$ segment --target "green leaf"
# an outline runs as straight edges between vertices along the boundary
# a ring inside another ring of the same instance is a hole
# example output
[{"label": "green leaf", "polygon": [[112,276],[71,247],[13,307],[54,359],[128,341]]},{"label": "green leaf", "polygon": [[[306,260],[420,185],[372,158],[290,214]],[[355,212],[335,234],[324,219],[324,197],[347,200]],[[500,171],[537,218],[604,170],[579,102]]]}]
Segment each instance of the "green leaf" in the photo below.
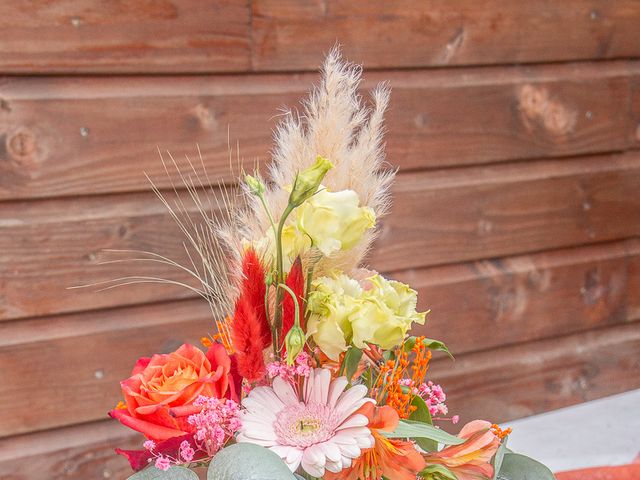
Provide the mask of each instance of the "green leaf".
[{"label": "green leaf", "polygon": [[359,349],[353,346],[351,346],[345,354],[341,367],[341,373],[344,373],[350,383],[358,368],[361,359],[363,354],[362,350]]},{"label": "green leaf", "polygon": [[433,440],[446,445],[457,445],[465,442],[463,440],[431,425],[426,424],[409,420],[403,420],[405,421],[400,421],[396,429],[392,432],[383,432],[387,438],[410,438],[415,439],[424,438]]},{"label": "green leaf", "polygon": [[[432,425],[432,419],[428,407],[425,402],[421,397],[416,395],[413,398],[411,405],[417,408],[409,417],[409,420],[429,425]],[[415,441],[422,449],[428,452],[437,451],[438,445],[436,441],[426,438],[419,438]]]},{"label": "green leaf", "polygon": [[206,480],[296,480],[296,478],[280,457],[270,450],[252,443],[238,443],[225,448],[216,454],[209,466]]},{"label": "green leaf", "polygon": [[447,468],[441,465],[430,465],[417,474],[421,478],[429,480],[457,480],[457,476]]},{"label": "green leaf", "polygon": [[[438,340],[426,338],[422,341],[424,345],[431,350],[436,351],[441,351],[445,353],[452,359],[454,358],[447,346],[442,342]],[[404,347],[405,351],[408,351],[412,349],[417,339],[417,338],[413,336],[408,338],[405,342]]]},{"label": "green leaf", "polygon": [[503,461],[504,456],[507,450],[506,446],[508,439],[507,435],[503,440],[494,457],[492,463],[494,467],[494,473],[493,480],[497,480],[499,471],[500,471]]},{"label": "green leaf", "polygon": [[506,452],[503,458],[500,470],[497,476],[497,480],[555,480],[553,473],[544,465],[524,455]]},{"label": "green leaf", "polygon": [[173,466],[168,469],[170,470],[164,471],[158,469],[154,466],[150,466],[141,471],[138,472],[128,478],[128,480],[198,480],[199,478],[195,472],[183,467]]}]

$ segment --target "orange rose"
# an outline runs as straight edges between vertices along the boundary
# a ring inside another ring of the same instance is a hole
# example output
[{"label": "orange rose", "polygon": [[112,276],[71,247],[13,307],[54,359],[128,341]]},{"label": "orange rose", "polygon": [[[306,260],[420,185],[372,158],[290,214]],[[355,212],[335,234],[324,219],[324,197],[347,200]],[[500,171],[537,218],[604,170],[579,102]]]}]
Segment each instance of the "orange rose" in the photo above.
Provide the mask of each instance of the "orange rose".
[{"label": "orange rose", "polygon": [[122,390],[125,398],[126,408],[112,410],[109,415],[118,420],[124,425],[142,433],[149,439],[160,441],[193,433],[194,427],[187,422],[188,416],[200,410],[192,405],[195,399],[201,395],[219,398],[230,398],[238,402],[239,384],[235,383],[231,372],[232,361],[222,344],[214,344],[204,353],[192,345],[184,344],[174,352],[167,354],[157,354],[150,358],[140,358],[134,367],[131,377],[121,382]]}]

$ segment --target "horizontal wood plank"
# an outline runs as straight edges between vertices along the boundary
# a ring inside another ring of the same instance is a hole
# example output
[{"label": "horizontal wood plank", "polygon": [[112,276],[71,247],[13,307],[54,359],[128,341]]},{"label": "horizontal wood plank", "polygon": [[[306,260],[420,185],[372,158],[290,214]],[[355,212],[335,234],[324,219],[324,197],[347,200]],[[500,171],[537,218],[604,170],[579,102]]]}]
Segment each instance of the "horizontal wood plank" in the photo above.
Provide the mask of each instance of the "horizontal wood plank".
[{"label": "horizontal wood plank", "polygon": [[418,0],[352,2],[345,0],[314,1],[294,0],[256,0],[253,4],[253,66],[258,70],[316,69],[319,57],[337,42],[343,44],[347,55],[369,68],[541,62],[640,56],[640,47],[637,41],[637,19],[640,14],[640,5],[632,0],[605,2],[594,0],[566,0],[559,2],[533,0],[525,3],[506,0],[465,0],[455,2],[455,6],[445,0]]},{"label": "horizontal wood plank", "polygon": [[[426,327],[419,327],[413,332],[444,340],[457,356],[463,358],[474,352],[576,333],[586,329],[615,327],[637,319],[627,304],[640,295],[637,283],[631,279],[631,264],[640,258],[640,245],[635,240],[491,261],[409,272],[397,276],[419,290],[421,308],[432,308]],[[202,300],[186,301],[25,320],[0,324],[0,380],[5,387],[0,394],[0,436],[100,419],[120,398],[117,382],[127,376],[137,357],[173,348],[185,340],[193,341],[212,331],[210,313]],[[28,404],[14,405],[15,398],[32,398]],[[38,357],[37,367],[33,367],[33,357]]]},{"label": "horizontal wood plank", "polygon": [[164,72],[214,72],[245,71],[250,68],[250,9],[247,1],[225,0],[203,1],[199,0],[175,1],[168,0],[113,2],[94,0],[67,1],[1,2],[0,7],[0,28],[3,32],[0,44],[0,70],[4,73],[102,73],[125,72],[139,73]]},{"label": "horizontal wood plank", "polygon": [[180,282],[190,282],[189,275],[176,268],[155,262],[101,263],[126,258],[141,258],[145,255],[110,253],[104,249],[130,249],[148,251],[167,256],[189,266],[182,244],[186,239],[157,198],[152,195],[137,195],[60,200],[45,202],[29,202],[0,205],[0,318],[10,319],[155,301],[192,296],[191,291],[176,286],[155,284],[133,285],[106,290],[111,284],[101,284],[81,289],[69,288],[132,276],[158,277]]},{"label": "horizontal wood plank", "polygon": [[558,161],[548,161],[415,173],[399,176],[395,182],[393,213],[382,220],[381,235],[371,254],[370,262],[377,270],[386,271],[510,255],[631,237],[640,234],[640,200],[636,193],[640,184],[640,154],[629,154]]},{"label": "horizontal wood plank", "polygon": [[558,337],[538,342],[528,343],[461,356],[454,362],[444,360],[433,363],[430,370],[432,380],[442,385],[447,394],[447,402],[451,414],[460,413],[462,423],[479,418],[503,422],[611,395],[640,387],[640,360],[637,354],[640,348],[640,322],[611,328],[593,330],[565,337]]},{"label": "horizontal wood plank", "polygon": [[257,0],[253,2],[229,0],[206,2],[201,0],[148,2],[135,0],[125,4],[85,0],[78,2],[4,2],[0,10],[0,27],[3,31],[3,40],[0,44],[0,70],[9,73],[171,73],[294,70],[315,70],[321,61],[322,55],[337,42],[342,43],[348,55],[370,68],[397,68],[454,65],[496,64],[620,58],[640,56],[635,36],[640,7],[632,0],[603,3],[596,0],[571,0],[550,4],[542,0],[516,4],[507,0],[460,1],[454,9],[443,0],[386,2],[379,0],[363,3],[343,1]]},{"label": "horizontal wood plank", "polygon": [[[187,154],[198,163],[197,143],[212,181],[231,181],[238,172],[235,147],[237,143],[241,160],[249,170],[257,162],[264,163],[272,146],[271,133],[283,105],[296,107],[317,75],[267,76],[69,78],[71,77],[7,78],[0,82],[0,199],[37,198],[147,190],[146,171],[162,186],[168,186],[156,149],[170,150],[179,161]],[[366,74],[365,90],[386,79],[394,89],[388,119],[387,151],[389,163],[407,170],[623,150],[640,145],[635,132],[640,113],[628,109],[631,82],[637,81],[640,64],[633,62],[613,62],[602,65],[586,64],[434,71],[374,72]]]},{"label": "horizontal wood plank", "polygon": [[[636,194],[640,185],[640,154],[609,156],[400,174],[395,185],[393,214],[381,220],[381,234],[370,257],[370,265],[380,271],[387,272],[520,254],[629,238],[640,234],[640,200]],[[141,263],[99,265],[102,261],[115,258],[103,249],[136,249],[156,252],[187,263],[182,245],[184,237],[152,194],[128,194],[106,198],[59,199],[42,202],[11,202],[0,205],[0,319],[11,319],[188,297],[189,291],[157,284],[98,292],[96,288],[69,291],[67,287],[132,275],[158,276],[186,282],[189,278],[178,270],[159,264]]]},{"label": "horizontal wood plank", "polygon": [[431,310],[425,325],[414,327],[413,334],[443,339],[455,354],[497,348],[501,346],[563,335],[640,319],[640,313],[634,305],[640,295],[636,265],[640,263],[640,243],[635,240],[545,252],[535,254],[399,272],[393,277],[409,284],[418,291],[419,308]]},{"label": "horizontal wood plank", "polygon": [[0,396],[0,437],[102,419],[121,398],[119,381],[127,377],[138,358],[172,351],[185,342],[199,345],[199,339],[212,331],[212,320],[204,302],[181,302],[122,310],[95,312],[65,317],[54,317],[3,324],[0,339],[0,378],[3,388]]},{"label": "horizontal wood plank", "polygon": [[116,447],[133,449],[140,448],[142,438],[114,421],[107,420],[30,434],[0,439],[0,477],[6,480],[31,480],[45,476],[48,480],[124,479],[131,475],[131,470],[125,458],[114,453]]}]

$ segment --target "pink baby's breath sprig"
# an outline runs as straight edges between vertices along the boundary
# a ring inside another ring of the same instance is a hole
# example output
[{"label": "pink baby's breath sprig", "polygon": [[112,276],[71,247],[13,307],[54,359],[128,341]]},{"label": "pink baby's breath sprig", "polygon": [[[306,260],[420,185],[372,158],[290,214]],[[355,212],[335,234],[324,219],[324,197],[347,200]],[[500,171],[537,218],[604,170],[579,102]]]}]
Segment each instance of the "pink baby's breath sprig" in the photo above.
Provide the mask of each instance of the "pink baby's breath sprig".
[{"label": "pink baby's breath sprig", "polygon": [[[155,458],[154,464],[156,468],[163,471],[168,471],[172,464],[177,465],[181,464],[180,460],[164,454],[159,453],[156,451],[157,445],[153,440],[146,440],[143,444],[143,448],[149,452],[151,455],[150,463],[152,461],[151,459]],[[190,442],[182,442],[187,444]]]},{"label": "pink baby's breath sprig", "polygon": [[[201,411],[188,417],[188,423],[192,425],[196,428],[195,441],[199,449],[211,457],[224,446],[227,442],[241,426],[239,407],[237,403],[228,399],[221,399],[210,397],[200,396],[193,402],[196,407],[203,407]],[[189,449],[183,450],[181,445],[181,456],[186,460],[185,455],[193,457],[194,452],[188,444]]]},{"label": "pink baby's breath sprig", "polygon": [[409,388],[412,394],[420,396],[425,402],[431,415],[448,415],[448,408],[445,403],[446,399],[446,395],[443,389],[440,385],[435,384],[431,381],[425,382],[419,385],[415,385],[413,381],[405,378],[400,381],[401,385]]},{"label": "pink baby's breath sprig", "polygon": [[305,378],[309,376],[311,369],[311,358],[309,354],[303,351],[297,355],[293,365],[287,365],[287,362],[275,361],[267,364],[267,373],[270,379],[277,377],[280,377],[286,380],[290,383],[295,383],[296,379],[301,377]]},{"label": "pink baby's breath sprig", "polygon": [[159,469],[159,470],[166,471],[171,467],[172,461],[169,457],[160,455],[161,456],[156,457],[155,466],[155,467]]},{"label": "pink baby's breath sprig", "polygon": [[195,452],[191,445],[188,441],[183,441],[180,446],[179,453],[180,453],[180,457],[187,463],[192,461],[195,454]]}]

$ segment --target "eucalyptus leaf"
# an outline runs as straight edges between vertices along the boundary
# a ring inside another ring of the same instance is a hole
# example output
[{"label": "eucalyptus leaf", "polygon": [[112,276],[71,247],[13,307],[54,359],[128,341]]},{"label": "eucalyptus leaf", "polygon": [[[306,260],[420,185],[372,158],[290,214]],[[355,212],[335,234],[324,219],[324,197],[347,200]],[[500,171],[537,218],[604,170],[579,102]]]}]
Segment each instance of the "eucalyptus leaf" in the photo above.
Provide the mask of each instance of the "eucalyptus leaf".
[{"label": "eucalyptus leaf", "polygon": [[150,466],[141,471],[140,471],[129,477],[127,480],[199,480],[198,474],[184,467],[172,466],[166,471],[160,470],[154,466]]},{"label": "eucalyptus leaf", "polygon": [[555,476],[546,466],[524,455],[505,452],[502,462],[500,470],[497,476],[497,480],[555,480]]},{"label": "eucalyptus leaf", "polygon": [[464,439],[461,439],[431,425],[419,422],[409,420],[399,421],[399,424],[393,432],[383,432],[387,438],[408,438],[417,439],[424,438],[433,440],[436,442],[448,445],[457,445],[464,443]]},{"label": "eucalyptus leaf", "polygon": [[494,457],[492,463],[494,467],[494,473],[493,480],[497,480],[503,461],[507,449],[506,447],[508,439],[507,435],[503,440]]},{"label": "eucalyptus leaf", "polygon": [[[416,408],[409,417],[409,420],[418,422],[429,425],[432,425],[432,419],[428,407],[425,402],[421,397],[416,395],[410,404]],[[424,438],[417,438],[416,443],[424,450],[428,452],[438,451],[438,443],[432,439]]]},{"label": "eucalyptus leaf", "polygon": [[238,443],[225,448],[216,454],[209,466],[206,480],[297,480],[294,475],[280,457],[270,450],[258,445],[250,443]]}]

